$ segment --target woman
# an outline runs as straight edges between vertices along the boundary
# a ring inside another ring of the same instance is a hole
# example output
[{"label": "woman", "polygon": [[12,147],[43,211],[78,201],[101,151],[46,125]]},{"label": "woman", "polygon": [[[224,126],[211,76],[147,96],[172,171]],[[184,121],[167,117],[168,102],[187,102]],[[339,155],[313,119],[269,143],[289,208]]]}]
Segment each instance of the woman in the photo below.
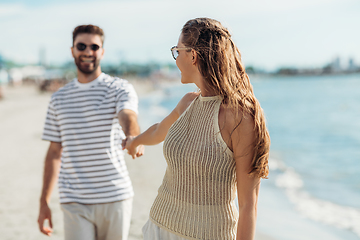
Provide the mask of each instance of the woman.
[{"label": "woman", "polygon": [[[266,178],[268,174],[268,157],[270,140],[262,110],[255,96],[241,60],[240,53],[232,40],[228,30],[215,20],[207,18],[196,18],[188,21],[182,29],[177,46],[172,48],[172,54],[181,73],[181,83],[195,83],[201,92],[186,94],[171,113],[159,123],[152,126],[140,135],[126,141],[126,148],[133,158],[136,156],[136,148],[140,145],[153,145],[164,141],[164,155],[168,165],[163,182],[150,212],[150,219],[143,229],[144,239],[212,239],[219,240],[234,239],[249,240],[254,238],[257,209],[257,201],[261,178]],[[237,192],[239,212],[234,204]]]}]

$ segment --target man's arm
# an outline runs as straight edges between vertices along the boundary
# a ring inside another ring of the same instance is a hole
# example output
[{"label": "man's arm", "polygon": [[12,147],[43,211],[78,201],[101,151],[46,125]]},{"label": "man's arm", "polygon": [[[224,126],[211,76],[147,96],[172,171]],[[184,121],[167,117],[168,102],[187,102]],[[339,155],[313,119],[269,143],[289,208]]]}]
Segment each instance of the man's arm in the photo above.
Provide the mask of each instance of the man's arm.
[{"label": "man's arm", "polygon": [[137,136],[139,133],[140,135],[140,129],[137,120],[137,115],[134,111],[127,109],[122,109],[118,114],[118,116],[119,122],[126,137],[133,136]]},{"label": "man's arm", "polygon": [[[121,126],[124,133],[126,137],[125,141],[123,143],[123,147],[126,142],[127,139],[136,137],[136,136],[140,134],[140,128],[138,124],[137,118],[137,114],[133,111],[128,109],[122,109],[118,114],[119,123]],[[139,157],[143,155],[144,151],[144,146],[140,145],[137,149],[136,157]]]},{"label": "man's arm", "polygon": [[[39,228],[42,233],[46,235],[51,236],[52,230],[52,226],[51,211],[48,205],[50,201],[51,194],[57,181],[58,176],[60,168],[61,160],[61,156],[62,148],[61,143],[55,142],[50,142],[50,144],[45,160],[44,172],[43,177],[43,184],[41,196],[40,201],[40,209],[39,213],[38,222]],[[44,221],[48,218],[50,228],[44,227]]]}]

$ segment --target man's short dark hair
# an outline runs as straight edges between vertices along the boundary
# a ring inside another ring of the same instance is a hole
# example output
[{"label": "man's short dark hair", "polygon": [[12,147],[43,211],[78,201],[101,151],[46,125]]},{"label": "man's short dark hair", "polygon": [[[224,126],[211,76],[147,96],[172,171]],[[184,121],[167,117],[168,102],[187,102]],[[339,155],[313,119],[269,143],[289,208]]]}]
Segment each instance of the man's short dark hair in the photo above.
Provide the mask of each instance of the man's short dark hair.
[{"label": "man's short dark hair", "polygon": [[104,44],[104,31],[99,27],[94,25],[88,24],[90,25],[80,25],[75,28],[73,32],[73,45],[78,34],[84,33],[93,34],[99,35],[102,41],[102,44]]}]

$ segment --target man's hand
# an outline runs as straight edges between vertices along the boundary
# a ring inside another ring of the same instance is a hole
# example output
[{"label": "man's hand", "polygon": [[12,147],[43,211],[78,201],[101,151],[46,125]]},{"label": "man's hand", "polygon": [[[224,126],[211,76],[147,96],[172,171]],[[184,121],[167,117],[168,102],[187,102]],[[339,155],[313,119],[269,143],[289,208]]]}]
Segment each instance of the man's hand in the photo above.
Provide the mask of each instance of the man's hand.
[{"label": "man's hand", "polygon": [[[51,211],[47,203],[42,203],[40,207],[40,210],[38,219],[38,223],[40,231],[44,234],[50,237],[53,231],[52,228]],[[47,218],[49,222],[49,227],[44,226],[44,223]]]},{"label": "man's hand", "polygon": [[[40,207],[38,221],[39,228],[42,233],[50,237],[52,232],[52,227],[51,212],[48,206],[48,202],[50,201],[51,193],[57,181],[59,170],[60,172],[61,159],[62,147],[61,143],[57,142],[50,142],[49,148],[45,159],[44,168],[43,184],[42,191],[40,199]],[[49,221],[49,227],[44,227],[44,223],[46,219]]]},{"label": "man's hand", "polygon": [[134,157],[139,157],[143,155],[144,153],[144,146],[142,145],[138,145],[134,144],[134,136],[128,136],[127,138],[122,141],[122,148],[123,150],[127,149],[129,155],[131,155],[134,160],[136,158]]}]

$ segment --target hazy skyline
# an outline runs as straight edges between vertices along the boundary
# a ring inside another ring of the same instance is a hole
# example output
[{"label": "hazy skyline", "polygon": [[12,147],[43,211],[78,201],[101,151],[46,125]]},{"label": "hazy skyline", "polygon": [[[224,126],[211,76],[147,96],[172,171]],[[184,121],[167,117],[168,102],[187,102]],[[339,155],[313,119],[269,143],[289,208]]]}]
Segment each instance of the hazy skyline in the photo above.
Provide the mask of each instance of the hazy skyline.
[{"label": "hazy skyline", "polygon": [[9,0],[0,0],[0,53],[4,58],[24,63],[38,63],[40,48],[46,49],[46,59],[48,64],[59,64],[72,60],[70,52],[72,41],[71,36],[73,28],[80,24],[96,24],[104,29],[106,37],[104,46],[105,50],[104,62],[120,63],[120,61],[143,62],[153,61],[164,62],[173,62],[169,49],[176,44],[182,26],[187,20],[197,17],[210,17],[218,20],[230,29],[234,40],[241,51],[245,65],[254,65],[268,70],[283,66],[317,67],[322,66],[338,56],[346,61],[351,57],[360,66],[360,33],[358,29],[360,21],[360,1],[356,0],[276,0],[236,1],[232,0],[212,1],[185,0],[181,1],[169,0],[143,0],[101,1],[67,0],[61,2],[38,0],[33,1]]}]

